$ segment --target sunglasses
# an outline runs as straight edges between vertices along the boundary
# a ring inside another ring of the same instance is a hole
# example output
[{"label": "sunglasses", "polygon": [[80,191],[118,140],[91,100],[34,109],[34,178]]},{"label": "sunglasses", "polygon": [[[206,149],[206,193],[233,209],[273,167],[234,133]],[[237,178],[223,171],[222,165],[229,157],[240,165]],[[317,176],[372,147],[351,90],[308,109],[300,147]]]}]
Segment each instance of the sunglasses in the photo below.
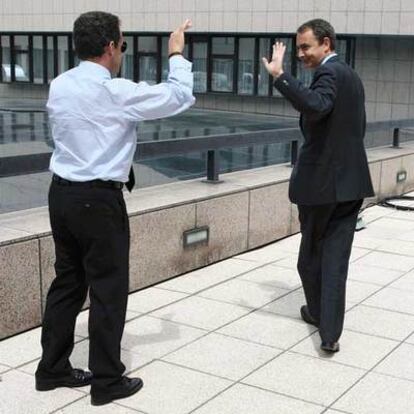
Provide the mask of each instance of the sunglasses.
[{"label": "sunglasses", "polygon": [[121,49],[121,53],[124,53],[127,49],[127,43],[125,40],[122,44]]}]

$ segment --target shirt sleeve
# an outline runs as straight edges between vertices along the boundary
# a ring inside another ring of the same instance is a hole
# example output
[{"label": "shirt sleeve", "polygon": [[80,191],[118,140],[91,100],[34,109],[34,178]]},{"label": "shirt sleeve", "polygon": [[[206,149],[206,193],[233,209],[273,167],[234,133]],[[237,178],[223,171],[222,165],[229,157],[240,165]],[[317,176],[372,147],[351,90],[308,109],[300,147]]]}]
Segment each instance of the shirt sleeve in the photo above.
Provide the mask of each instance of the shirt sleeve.
[{"label": "shirt sleeve", "polygon": [[324,66],[316,72],[311,88],[307,88],[300,81],[288,74],[284,73],[273,83],[275,87],[285,98],[289,100],[295,109],[313,119],[321,118],[328,114],[333,108],[335,102],[337,91],[335,72]]},{"label": "shirt sleeve", "polygon": [[168,81],[154,85],[150,85],[145,82],[135,83],[129,80],[117,78],[109,81],[107,86],[119,104],[123,115],[130,121],[139,121],[157,119],[172,116],[184,111],[196,102],[193,93],[193,73],[191,72],[192,64],[181,56],[177,55],[169,59],[170,69],[167,80]]}]

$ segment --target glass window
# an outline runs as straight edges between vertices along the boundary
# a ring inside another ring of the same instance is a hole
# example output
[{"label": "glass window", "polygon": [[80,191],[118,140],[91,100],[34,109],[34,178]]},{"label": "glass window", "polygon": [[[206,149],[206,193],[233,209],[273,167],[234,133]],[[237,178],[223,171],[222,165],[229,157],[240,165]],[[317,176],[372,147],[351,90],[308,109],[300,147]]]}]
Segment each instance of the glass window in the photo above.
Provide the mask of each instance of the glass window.
[{"label": "glass window", "polygon": [[343,39],[337,39],[336,42],[336,46],[335,48],[340,60],[344,61],[345,62],[347,61],[346,57],[347,51],[347,41]]},{"label": "glass window", "polygon": [[[283,70],[289,73],[292,73],[292,52],[293,42],[291,38],[277,38],[273,41],[276,42],[283,42],[286,46],[286,51],[284,56],[283,65]],[[275,88],[273,88],[273,96],[282,96],[279,91]]]},{"label": "glass window", "polygon": [[212,54],[215,55],[230,55],[234,54],[235,42],[235,41],[234,37],[213,37],[212,42]]},{"label": "glass window", "polygon": [[140,81],[145,81],[151,85],[156,84],[157,82],[157,61],[156,57],[152,56],[139,56],[139,67]]},{"label": "glass window", "polygon": [[[261,60],[263,56],[271,57],[271,48],[274,40],[282,40],[287,46],[283,68],[288,72],[293,73],[308,86],[312,79],[312,71],[304,69],[300,62],[292,62],[292,49],[295,44],[293,37],[289,37],[273,39],[269,34],[261,38],[228,36],[224,35],[211,37],[211,55],[207,56],[209,47],[207,35],[190,35],[194,80],[194,93],[206,93],[211,80],[211,91],[216,92],[230,92],[242,95],[255,95],[255,80],[257,79],[257,96],[279,95],[278,91],[271,86],[271,78],[264,67]],[[72,35],[55,35],[51,33],[44,35],[33,35],[33,50],[29,50],[29,35],[1,35],[1,70],[3,82],[11,82],[11,61],[15,62],[15,73],[16,81],[32,81],[39,84],[43,83],[46,70],[48,83],[57,75],[69,69],[71,64],[78,65],[79,59],[67,47]],[[169,37],[161,33],[156,36],[139,36],[131,34],[125,36],[128,47],[124,55],[120,76],[134,81],[134,76],[151,84],[167,80],[169,70],[168,53]],[[346,61],[349,56],[350,39],[338,39],[336,49],[340,59]],[[184,56],[188,58],[189,48],[187,43],[184,50]],[[134,55],[134,38],[137,42],[138,53]],[[12,52],[10,39],[13,40],[14,49]],[[161,52],[157,49],[161,39]],[[45,45],[44,39],[46,39],[46,51],[42,50]],[[258,43],[259,50],[255,50]]]},{"label": "glass window", "polygon": [[183,52],[183,56],[187,59],[189,58],[189,48],[188,44],[189,43],[185,44]]},{"label": "glass window", "polygon": [[69,68],[69,60],[68,41],[68,37],[66,36],[59,36],[58,39],[58,51],[57,49],[58,57],[58,74],[60,74],[68,70]]},{"label": "glass window", "polygon": [[127,43],[127,49],[123,55],[123,57],[121,69],[121,77],[128,79],[133,80],[133,67],[134,63],[133,52],[134,52],[133,48],[133,37],[131,36],[127,36],[123,38]]},{"label": "glass window", "polygon": [[54,62],[54,52],[53,37],[49,36],[48,35],[47,42],[47,63],[48,81],[50,84],[50,81],[54,79],[55,75]]},{"label": "glass window", "polygon": [[33,36],[33,71],[34,77],[33,79],[34,83],[43,83],[43,71],[44,67],[43,56],[43,36]]},{"label": "glass window", "polygon": [[166,81],[168,76],[169,69],[168,56],[168,49],[169,37],[162,37],[162,49],[161,54],[162,64],[161,81]]},{"label": "glass window", "polygon": [[258,85],[258,96],[269,96],[269,75],[267,71],[262,62],[262,57],[267,57],[268,59],[272,58],[268,55],[270,54],[271,39],[265,38],[261,38],[259,41],[259,62]]},{"label": "glass window", "polygon": [[207,42],[193,42],[193,63],[194,85],[194,92],[203,93],[207,91]]},{"label": "glass window", "polygon": [[2,67],[1,69],[2,73],[2,81],[5,82],[11,82],[10,51],[10,40],[9,36],[2,36],[1,39]]},{"label": "glass window", "polygon": [[245,94],[252,95],[254,91],[254,58],[255,38],[241,38],[239,41],[238,73],[238,94]]},{"label": "glass window", "polygon": [[233,92],[233,59],[219,58],[213,58],[212,81],[212,90],[222,92]]},{"label": "glass window", "polygon": [[138,50],[139,52],[152,53],[150,52],[156,53],[157,51],[157,37],[153,36],[140,36],[138,40]]},{"label": "glass window", "polygon": [[15,81],[29,82],[29,55],[28,36],[14,36],[14,47],[15,69]]},{"label": "glass window", "polygon": [[313,72],[312,70],[304,67],[302,63],[303,62],[298,61],[297,68],[297,78],[306,86],[310,86],[311,82],[312,82]]},{"label": "glass window", "polygon": [[[168,52],[168,47],[169,37],[162,37],[162,44],[161,57],[162,61],[161,63],[162,67],[161,76],[161,81],[163,82],[167,80],[168,76],[169,69]],[[188,58],[188,43],[186,43],[183,51],[183,55],[187,60]]]},{"label": "glass window", "polygon": [[[74,42],[72,37],[72,45],[74,60],[74,66],[75,66],[79,65],[80,61],[80,60],[77,55],[75,49],[75,47]],[[128,47],[132,47],[133,46],[128,44]]]}]

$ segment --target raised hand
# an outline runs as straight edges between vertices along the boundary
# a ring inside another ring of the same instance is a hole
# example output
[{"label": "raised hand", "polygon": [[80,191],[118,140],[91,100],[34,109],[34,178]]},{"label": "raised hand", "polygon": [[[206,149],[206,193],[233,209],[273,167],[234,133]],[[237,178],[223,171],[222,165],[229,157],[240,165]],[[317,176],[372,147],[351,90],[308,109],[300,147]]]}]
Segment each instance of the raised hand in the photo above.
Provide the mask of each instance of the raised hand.
[{"label": "raised hand", "polygon": [[272,76],[276,78],[280,76],[283,72],[283,60],[286,49],[286,46],[281,42],[276,42],[273,46],[272,58],[270,62],[265,57],[261,58],[266,69]]},{"label": "raised hand", "polygon": [[186,19],[184,23],[178,27],[175,31],[171,33],[169,40],[169,49],[168,53],[169,55],[173,53],[182,53],[184,48],[185,43],[184,36],[184,32],[188,30],[188,29],[192,27],[192,23],[190,19]]}]

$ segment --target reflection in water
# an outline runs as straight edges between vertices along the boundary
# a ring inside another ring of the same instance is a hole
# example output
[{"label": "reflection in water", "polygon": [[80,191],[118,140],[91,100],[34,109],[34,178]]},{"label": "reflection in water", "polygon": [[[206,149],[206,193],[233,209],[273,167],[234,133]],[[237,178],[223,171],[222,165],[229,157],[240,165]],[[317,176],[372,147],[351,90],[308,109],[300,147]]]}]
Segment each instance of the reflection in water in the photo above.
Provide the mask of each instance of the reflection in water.
[{"label": "reflection in water", "polygon": [[[27,112],[0,111],[0,212],[11,211],[45,205],[51,173],[33,168],[34,160],[40,154],[50,154],[53,150],[53,141],[49,130],[47,113],[43,111],[30,111],[26,108]],[[139,142],[170,140],[183,140],[184,147],[186,138],[254,132],[280,128],[297,127],[298,123],[297,119],[253,114],[221,112],[192,109],[185,113],[175,117],[154,121],[147,121],[139,124],[137,134]],[[183,155],[167,156],[143,160],[135,164],[137,187],[146,187],[181,180],[202,177],[206,175],[206,153],[194,152]],[[229,148],[220,151],[220,173],[229,172],[288,162],[290,158],[290,144],[273,144],[271,145],[258,145],[239,148]],[[368,147],[389,144],[389,134],[380,134],[376,133],[368,136],[365,142]]]},{"label": "reflection in water", "polygon": [[[14,112],[0,111],[0,213],[46,205],[50,175],[48,171],[40,172],[33,167],[39,159],[39,154],[50,154],[53,150],[53,141],[49,130],[47,113],[42,111],[24,112]],[[138,142],[157,141],[217,135],[222,135],[297,126],[297,120],[277,117],[207,111],[192,109],[178,116],[155,121],[147,121],[139,124],[137,131]],[[137,187],[143,187],[206,176],[206,154],[202,152],[194,152],[182,155],[166,156],[143,160],[135,164]],[[223,173],[280,163],[289,161],[289,145],[282,144],[260,145],[241,148],[231,148],[220,151],[220,172]]]},{"label": "reflection in water", "polygon": [[[189,137],[207,136],[265,130],[297,126],[297,120],[293,118],[281,118],[273,116],[263,116],[195,110],[191,110],[186,113],[175,117],[161,120],[141,122],[138,127],[138,142],[166,140],[171,139],[181,139]],[[51,139],[48,126],[47,112],[8,112],[0,110],[0,143],[17,142],[38,141],[50,143]]]}]

